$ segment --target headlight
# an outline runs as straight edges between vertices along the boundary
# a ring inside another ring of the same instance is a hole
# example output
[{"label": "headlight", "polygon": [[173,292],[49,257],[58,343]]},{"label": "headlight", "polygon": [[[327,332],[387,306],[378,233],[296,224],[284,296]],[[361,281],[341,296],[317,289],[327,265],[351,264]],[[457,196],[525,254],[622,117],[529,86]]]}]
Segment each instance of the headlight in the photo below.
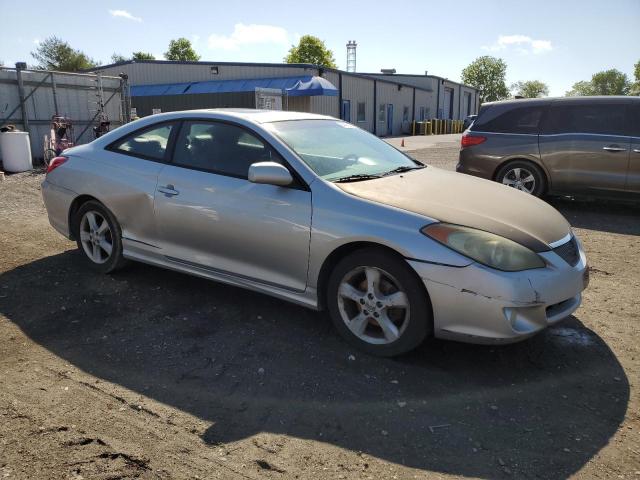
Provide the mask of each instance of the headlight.
[{"label": "headlight", "polygon": [[509,239],[484,231],[462,226],[440,223],[436,223],[425,227],[420,231],[427,236],[441,243],[459,253],[487,266],[504,271],[518,271],[545,267],[545,263],[541,257],[529,249]]}]

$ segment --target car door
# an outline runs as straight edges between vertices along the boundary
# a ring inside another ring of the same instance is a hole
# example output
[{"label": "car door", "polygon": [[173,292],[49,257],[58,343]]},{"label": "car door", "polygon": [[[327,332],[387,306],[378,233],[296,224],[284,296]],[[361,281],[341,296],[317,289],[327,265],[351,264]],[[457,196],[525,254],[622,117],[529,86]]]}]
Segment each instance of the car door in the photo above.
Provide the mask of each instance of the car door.
[{"label": "car door", "polygon": [[306,289],[310,236],[311,212],[311,192],[301,182],[285,187],[249,182],[247,178],[249,165],[261,161],[284,162],[274,149],[253,132],[233,123],[202,120],[189,120],[183,122],[176,138],[172,162],[164,166],[159,175],[155,201],[155,211],[162,251],[169,260],[208,270],[214,273],[238,277],[242,279],[298,291]]},{"label": "car door", "polygon": [[631,143],[629,165],[627,180],[627,190],[635,193],[640,194],[640,101],[635,101],[635,98],[634,101],[630,103],[628,110],[629,114],[629,119],[628,124],[630,129]]},{"label": "car door", "polygon": [[571,99],[553,102],[548,110],[539,140],[541,158],[550,174],[552,190],[582,193],[595,193],[599,191],[621,192],[625,190],[628,169],[630,142],[625,121],[626,106],[623,101],[615,99],[602,101],[601,100]]},{"label": "car door", "polygon": [[158,175],[168,157],[168,144],[177,127],[177,121],[164,121],[140,128],[108,145],[98,158],[101,162],[99,178],[89,178],[86,187],[86,192],[90,192],[102,201],[116,216],[121,226],[125,251],[130,254],[134,251],[153,251],[157,238],[157,233],[154,215],[154,199]]}]

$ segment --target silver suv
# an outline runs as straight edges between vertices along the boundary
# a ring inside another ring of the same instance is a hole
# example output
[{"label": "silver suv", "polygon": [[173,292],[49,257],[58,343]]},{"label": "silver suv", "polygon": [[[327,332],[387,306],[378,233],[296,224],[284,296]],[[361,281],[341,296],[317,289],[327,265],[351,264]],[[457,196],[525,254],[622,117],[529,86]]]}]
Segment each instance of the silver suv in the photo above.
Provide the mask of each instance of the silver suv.
[{"label": "silver suv", "polygon": [[619,196],[640,198],[640,97],[609,97],[579,97],[536,99],[521,99],[483,104],[476,120],[463,135],[457,171],[496,181],[537,196],[549,193]]}]

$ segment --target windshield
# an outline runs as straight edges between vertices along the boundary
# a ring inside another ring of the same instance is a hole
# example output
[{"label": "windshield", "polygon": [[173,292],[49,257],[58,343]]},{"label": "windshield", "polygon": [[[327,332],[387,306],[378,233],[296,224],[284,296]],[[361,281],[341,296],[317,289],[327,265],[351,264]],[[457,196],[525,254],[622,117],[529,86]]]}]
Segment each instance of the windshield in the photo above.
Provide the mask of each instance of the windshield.
[{"label": "windshield", "polygon": [[415,168],[422,168],[420,164],[373,135],[345,122],[334,120],[297,120],[271,123],[269,127],[273,132],[302,158],[309,167],[322,178],[331,181],[346,181],[376,177],[396,171],[403,171]]}]

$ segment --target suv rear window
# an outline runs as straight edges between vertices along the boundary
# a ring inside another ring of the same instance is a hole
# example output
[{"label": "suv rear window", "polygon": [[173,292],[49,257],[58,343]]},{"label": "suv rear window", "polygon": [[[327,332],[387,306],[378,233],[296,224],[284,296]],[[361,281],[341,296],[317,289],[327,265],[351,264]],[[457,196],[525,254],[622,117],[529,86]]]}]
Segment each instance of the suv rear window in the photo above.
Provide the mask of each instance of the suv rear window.
[{"label": "suv rear window", "polygon": [[564,104],[552,105],[549,110],[545,127],[545,133],[552,134],[576,133],[620,135],[626,135],[625,114],[625,105],[621,103],[598,103],[596,104]]},{"label": "suv rear window", "polygon": [[495,113],[490,109],[476,119],[471,129],[477,131],[503,133],[526,134],[537,134],[540,121],[544,108],[541,106],[523,106],[513,108],[505,112],[500,112],[496,109]]}]

